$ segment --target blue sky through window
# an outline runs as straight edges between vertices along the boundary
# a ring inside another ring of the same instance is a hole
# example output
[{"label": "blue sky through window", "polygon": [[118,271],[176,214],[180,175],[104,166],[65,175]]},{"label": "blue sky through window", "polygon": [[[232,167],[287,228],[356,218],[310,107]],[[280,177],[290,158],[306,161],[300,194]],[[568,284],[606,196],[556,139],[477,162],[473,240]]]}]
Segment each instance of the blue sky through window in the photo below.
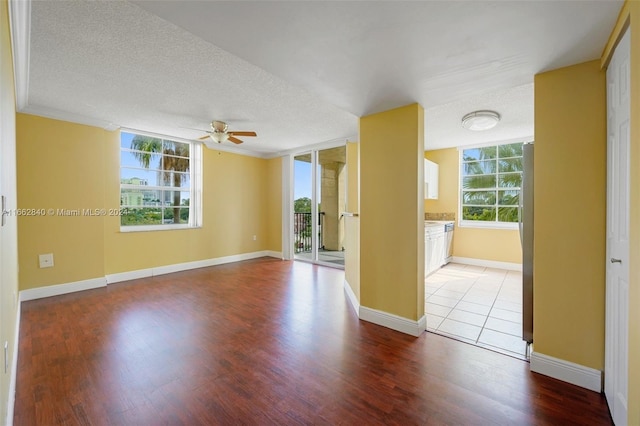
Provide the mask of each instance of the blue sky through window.
[{"label": "blue sky through window", "polygon": [[[121,166],[134,167],[141,167],[140,163],[132,154],[128,153],[122,153],[121,160]],[[129,149],[131,146],[131,142],[136,135],[124,132],[121,132],[121,148],[125,148]]]},{"label": "blue sky through window", "polygon": [[294,200],[305,197],[311,198],[312,187],[311,174],[312,167],[311,163],[302,161],[294,160]]}]

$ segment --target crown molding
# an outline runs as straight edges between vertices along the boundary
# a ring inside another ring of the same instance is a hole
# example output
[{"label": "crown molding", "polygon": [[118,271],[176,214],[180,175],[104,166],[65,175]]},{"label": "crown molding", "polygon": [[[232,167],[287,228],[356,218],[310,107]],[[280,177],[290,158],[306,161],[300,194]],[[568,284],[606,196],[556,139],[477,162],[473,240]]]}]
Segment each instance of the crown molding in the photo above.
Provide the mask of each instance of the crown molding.
[{"label": "crown molding", "polygon": [[313,150],[317,150],[328,149],[346,145],[347,142],[352,142],[358,139],[355,135],[342,138],[338,138],[325,141],[310,145],[306,145],[295,148],[290,149],[269,154],[266,158],[274,158],[289,155],[302,153],[309,152]]},{"label": "crown molding", "polygon": [[[124,126],[120,126],[112,122],[43,106],[33,105],[27,105],[19,112],[68,122],[96,127],[109,131],[114,131],[120,129],[127,131],[146,134],[150,136],[164,138],[179,140],[186,142],[194,142],[190,140],[167,134],[160,134],[142,129],[135,129]],[[303,146],[279,152],[261,152],[248,150],[236,147],[219,144],[213,149],[207,147],[206,149],[265,159],[271,159],[293,154],[315,150],[327,149],[345,145],[348,142],[356,140],[355,136],[350,137],[334,139],[316,144]]]},{"label": "crown molding", "polygon": [[[509,144],[514,143],[534,143],[535,139],[533,135],[527,135],[527,136],[505,139],[499,139],[494,141],[481,143],[477,144],[463,145],[457,147],[458,151],[461,151],[469,149],[488,147],[499,145]],[[436,148],[439,149],[448,149],[446,148]],[[429,152],[429,149],[425,150]]]},{"label": "crown molding", "polygon": [[[84,125],[101,128],[108,131],[114,131],[120,129],[134,133],[140,133],[155,137],[171,139],[186,142],[194,142],[194,141],[166,134],[160,134],[141,129],[134,129],[118,125],[108,121],[55,109],[36,105],[28,105],[19,112],[28,114],[63,121]],[[267,159],[272,158],[269,153],[261,153],[220,144],[212,151],[221,151],[241,155]]]},{"label": "crown molding", "polygon": [[114,131],[120,128],[120,126],[109,121],[99,119],[52,108],[35,105],[27,105],[19,111],[19,112],[68,122],[102,128],[108,131]]},{"label": "crown molding", "polygon": [[9,0],[8,4],[9,8],[9,15],[11,39],[14,61],[14,75],[16,95],[16,110],[21,111],[27,107],[29,86],[30,41],[31,19],[31,0]]},{"label": "crown molding", "polygon": [[244,149],[233,146],[225,145],[221,143],[217,144],[214,148],[208,148],[203,142],[203,150],[205,149],[213,151],[219,151],[231,153],[241,155],[259,158],[263,159],[267,159],[272,158],[271,153],[254,151]]},{"label": "crown molding", "polygon": [[[203,143],[203,150],[207,149],[213,151],[219,151],[253,157],[266,159],[268,154],[269,153],[264,153],[256,152],[228,145],[218,144],[214,148],[210,148]],[[161,134],[144,130],[129,128],[123,125],[120,130],[132,133],[141,134],[153,137],[160,138],[169,139],[187,143],[197,142],[195,140],[183,138],[166,134]]]}]

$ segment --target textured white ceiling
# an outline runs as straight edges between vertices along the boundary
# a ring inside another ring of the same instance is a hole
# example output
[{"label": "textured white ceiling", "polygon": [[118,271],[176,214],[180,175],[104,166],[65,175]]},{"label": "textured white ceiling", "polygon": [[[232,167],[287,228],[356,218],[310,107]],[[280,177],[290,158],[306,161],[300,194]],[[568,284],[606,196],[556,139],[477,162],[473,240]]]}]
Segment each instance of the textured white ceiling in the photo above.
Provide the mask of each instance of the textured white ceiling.
[{"label": "textured white ceiling", "polygon": [[[531,141],[534,134],[534,89],[533,84],[527,84],[480,95],[470,96],[462,100],[434,107],[425,111],[425,149],[430,150],[458,146],[471,145],[514,140]],[[479,110],[493,110],[499,113],[501,118],[497,126],[489,130],[483,131],[472,131],[462,127],[461,120],[465,114]]]},{"label": "textured white ceiling", "polygon": [[[26,111],[78,121],[94,121],[186,138],[195,138],[202,134],[186,128],[205,128],[212,119],[228,120],[232,130],[256,130],[258,138],[246,138],[242,148],[259,154],[274,153],[321,142],[344,139],[357,133],[358,116],[417,102],[426,107],[426,149],[530,136],[533,132],[533,74],[599,57],[623,2],[615,0],[589,1],[290,2],[136,1],[32,1],[29,81]],[[472,134],[460,127],[461,116],[476,109],[497,109],[504,119],[490,132]]]},{"label": "textured white ceiling", "polygon": [[203,132],[188,129],[209,129],[208,124],[212,119],[227,120],[231,130],[255,130],[259,137],[244,137],[242,148],[258,152],[273,152],[335,139],[343,139],[357,134],[357,117],[336,107],[301,88],[289,84],[277,77],[129,3],[124,2],[40,1],[32,3],[32,30],[28,104],[39,111],[49,109],[95,118],[129,128],[190,139],[202,136]]}]

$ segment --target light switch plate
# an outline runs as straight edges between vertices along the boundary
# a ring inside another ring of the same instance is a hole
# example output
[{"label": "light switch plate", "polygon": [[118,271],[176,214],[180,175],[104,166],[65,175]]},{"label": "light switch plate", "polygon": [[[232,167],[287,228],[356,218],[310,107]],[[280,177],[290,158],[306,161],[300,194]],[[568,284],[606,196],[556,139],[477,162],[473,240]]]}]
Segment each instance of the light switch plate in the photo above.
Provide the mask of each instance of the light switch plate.
[{"label": "light switch plate", "polygon": [[39,255],[39,266],[40,268],[44,268],[53,267],[54,265],[53,255],[54,254],[51,253],[47,254],[43,254]]}]

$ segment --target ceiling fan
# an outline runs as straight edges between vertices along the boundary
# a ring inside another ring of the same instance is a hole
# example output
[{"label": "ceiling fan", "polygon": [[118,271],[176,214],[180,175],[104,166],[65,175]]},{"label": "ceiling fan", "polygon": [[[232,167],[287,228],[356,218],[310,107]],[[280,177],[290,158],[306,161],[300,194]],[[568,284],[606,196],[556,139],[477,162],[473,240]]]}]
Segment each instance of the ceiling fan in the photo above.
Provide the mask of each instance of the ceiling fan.
[{"label": "ceiling fan", "polygon": [[207,146],[211,147],[205,140],[209,138],[215,142],[220,143],[227,141],[227,140],[236,144],[240,144],[244,142],[235,136],[249,136],[253,137],[257,136],[256,132],[252,131],[229,131],[227,123],[221,121],[213,120],[210,124],[212,130],[210,131],[207,130],[208,135],[199,138],[199,140],[203,140]]}]

